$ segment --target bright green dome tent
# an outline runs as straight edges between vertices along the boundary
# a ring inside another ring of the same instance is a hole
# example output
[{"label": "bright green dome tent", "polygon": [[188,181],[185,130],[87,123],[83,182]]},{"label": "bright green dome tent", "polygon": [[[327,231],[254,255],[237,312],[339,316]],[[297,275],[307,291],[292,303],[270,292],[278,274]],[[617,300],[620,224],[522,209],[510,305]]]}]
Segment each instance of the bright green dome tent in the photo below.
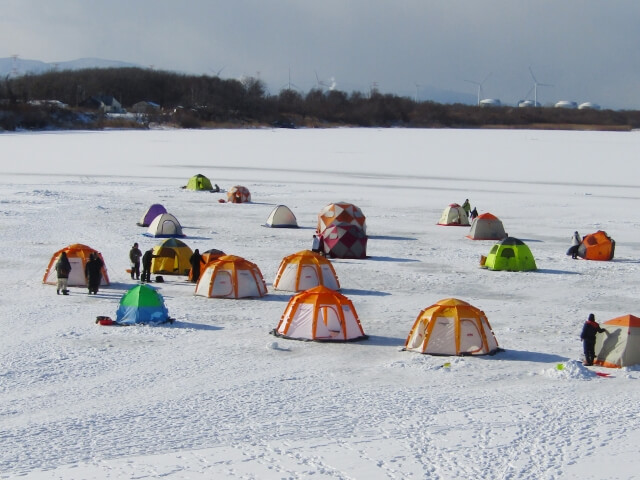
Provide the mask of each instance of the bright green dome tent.
[{"label": "bright green dome tent", "polygon": [[197,174],[189,179],[187,184],[186,189],[199,191],[200,190],[210,191],[214,189],[209,179],[205,176],[201,174]]},{"label": "bright green dome tent", "polygon": [[170,318],[162,296],[155,289],[150,286],[142,284],[142,285],[135,286],[126,292],[121,299],[119,308],[116,313],[116,318],[115,323],[123,325],[146,324],[159,324],[174,321]]},{"label": "bright green dome tent", "polygon": [[493,246],[488,255],[483,266],[491,270],[522,271],[531,271],[537,269],[535,260],[528,246],[518,239],[511,237],[507,237]]}]

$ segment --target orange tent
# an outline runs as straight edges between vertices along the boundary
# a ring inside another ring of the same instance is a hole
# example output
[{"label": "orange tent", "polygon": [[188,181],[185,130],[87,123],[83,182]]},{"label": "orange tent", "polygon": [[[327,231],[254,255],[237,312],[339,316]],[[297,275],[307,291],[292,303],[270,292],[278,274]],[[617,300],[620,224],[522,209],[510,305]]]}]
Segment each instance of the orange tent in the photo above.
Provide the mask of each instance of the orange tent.
[{"label": "orange tent", "polygon": [[605,329],[606,333],[599,333],[596,337],[596,344],[595,348],[596,358],[594,363],[605,367],[616,368],[640,364],[640,318],[633,315],[628,314],[607,321],[600,326]]},{"label": "orange tent", "polygon": [[282,260],[277,272],[273,287],[278,290],[291,291],[295,292],[307,290],[319,285],[323,285],[333,290],[340,290],[340,285],[335,270],[330,260],[318,253],[313,252],[309,250],[304,250],[288,256]]},{"label": "orange tent", "polygon": [[[87,286],[87,281],[85,277],[85,267],[88,261],[91,253],[96,253],[100,259],[105,263],[101,253],[88,246],[81,244],[72,244],[54,253],[45,272],[43,279],[43,283],[53,285],[57,285],[57,276],[55,266],[62,252],[66,252],[68,258],[72,268],[69,277],[68,286],[79,286],[83,287]],[[109,285],[109,279],[105,265],[102,269],[102,276],[101,285]]]},{"label": "orange tent", "polygon": [[340,293],[321,285],[297,294],[291,298],[276,329],[270,332],[274,335],[297,340],[332,341],[354,341],[369,338],[364,333],[356,312],[351,301]]},{"label": "orange tent", "polygon": [[205,265],[196,286],[195,295],[218,298],[228,298],[261,297],[267,294],[267,287],[261,272],[257,265],[240,257],[232,255],[224,255]]},{"label": "orange tent", "polygon": [[251,202],[251,196],[250,192],[247,188],[243,186],[238,185],[231,188],[227,193],[227,201],[231,203],[244,203]]},{"label": "orange tent", "polygon": [[366,218],[359,207],[347,202],[338,202],[326,205],[318,214],[317,232],[321,233],[328,227],[336,223],[350,223],[360,228],[366,234]]},{"label": "orange tent", "polygon": [[585,259],[603,261],[612,260],[614,256],[615,245],[615,241],[608,236],[606,232],[602,231],[598,231],[596,232],[585,236],[578,248],[578,256]]},{"label": "orange tent", "polygon": [[498,343],[484,312],[466,302],[453,298],[441,300],[420,312],[411,330],[405,343],[405,350],[434,355],[478,355],[493,354],[499,351]]}]

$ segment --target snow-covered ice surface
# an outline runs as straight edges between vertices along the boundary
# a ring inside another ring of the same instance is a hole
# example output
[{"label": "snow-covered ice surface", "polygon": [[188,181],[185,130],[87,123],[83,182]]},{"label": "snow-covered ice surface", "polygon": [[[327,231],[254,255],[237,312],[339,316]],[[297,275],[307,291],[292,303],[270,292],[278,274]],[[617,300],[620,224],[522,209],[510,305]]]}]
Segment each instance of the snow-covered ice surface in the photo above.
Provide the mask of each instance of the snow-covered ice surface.
[{"label": "snow-covered ice surface", "polygon": [[[0,266],[0,478],[49,479],[211,479],[464,479],[639,479],[640,368],[608,370],[609,378],[595,375],[604,368],[582,366],[579,331],[590,311],[600,321],[640,310],[639,170],[640,133],[382,129],[130,131],[1,134],[0,223],[3,256]],[[99,314],[114,317],[120,297],[133,284],[127,274],[129,249],[136,240],[144,250],[160,242],[135,225],[150,204],[161,203],[182,222],[191,249],[218,248],[258,264],[270,289],[263,299],[225,300],[197,297],[185,277],[164,276],[166,282],[158,285],[175,324],[156,327],[101,327],[93,322]],[[319,209],[336,200],[357,204],[368,218],[368,260],[333,260],[345,295],[352,300],[369,339],[359,343],[331,344],[292,341],[271,336],[291,295],[271,288],[282,257],[310,247]],[[449,296],[462,299],[485,311],[504,352],[488,357],[436,357],[401,351],[410,328],[421,309]],[[498,215],[510,235],[526,241],[540,270],[526,273],[492,272],[479,268],[480,255],[486,255],[494,242],[467,240],[468,228],[435,226],[444,207],[468,198],[479,211]],[[55,288],[41,282],[52,253],[71,243],[84,243],[103,253],[112,283],[95,297],[76,287],[69,296],[56,296]],[[616,240],[616,258],[610,262],[575,261],[565,255],[574,229],[583,235],[602,228]],[[251,189],[252,204],[218,203],[222,195],[180,189],[197,172],[226,189],[239,183]],[[301,229],[268,229],[262,225],[277,204],[290,206]]]}]

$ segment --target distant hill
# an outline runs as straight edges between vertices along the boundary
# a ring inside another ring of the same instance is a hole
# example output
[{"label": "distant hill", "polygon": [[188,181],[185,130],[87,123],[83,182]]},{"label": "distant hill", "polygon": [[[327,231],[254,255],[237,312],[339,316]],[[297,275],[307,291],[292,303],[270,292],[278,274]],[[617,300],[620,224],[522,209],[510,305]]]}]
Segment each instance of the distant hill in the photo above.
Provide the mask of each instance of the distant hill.
[{"label": "distant hill", "polygon": [[53,70],[76,70],[88,68],[107,68],[130,67],[138,67],[139,65],[126,62],[102,59],[94,58],[83,58],[69,61],[53,62],[44,62],[37,60],[33,60],[18,58],[15,60],[11,57],[7,58],[0,58],[0,77],[4,78],[8,75],[15,73],[18,75],[23,75],[29,73],[41,73]]}]

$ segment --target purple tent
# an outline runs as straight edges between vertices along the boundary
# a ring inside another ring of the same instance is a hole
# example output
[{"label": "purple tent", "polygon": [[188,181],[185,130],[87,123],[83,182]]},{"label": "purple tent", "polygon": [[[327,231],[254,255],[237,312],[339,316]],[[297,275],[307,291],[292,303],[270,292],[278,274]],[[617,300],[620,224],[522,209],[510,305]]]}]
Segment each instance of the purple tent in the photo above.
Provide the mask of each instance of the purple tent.
[{"label": "purple tent", "polygon": [[163,205],[159,204],[152,204],[137,224],[139,226],[148,227],[151,223],[157,216],[168,212]]}]

